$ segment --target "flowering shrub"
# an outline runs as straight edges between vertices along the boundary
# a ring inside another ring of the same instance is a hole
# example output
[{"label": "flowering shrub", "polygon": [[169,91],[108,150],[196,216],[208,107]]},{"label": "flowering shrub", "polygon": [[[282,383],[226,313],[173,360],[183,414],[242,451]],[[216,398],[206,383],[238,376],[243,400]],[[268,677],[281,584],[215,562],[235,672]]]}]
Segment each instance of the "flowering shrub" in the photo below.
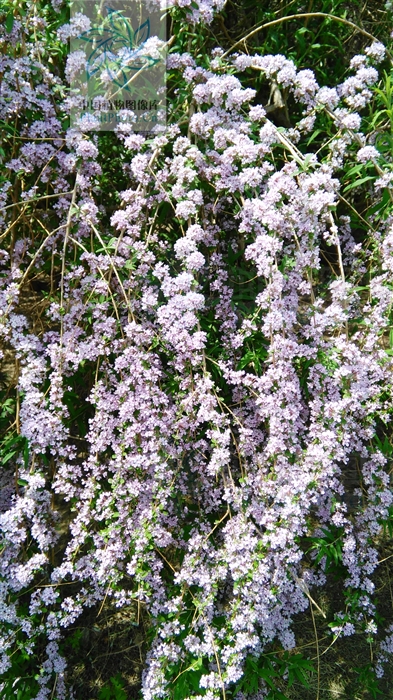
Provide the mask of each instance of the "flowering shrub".
[{"label": "flowering shrub", "polygon": [[[374,582],[383,530],[390,532],[393,503],[390,481],[392,392],[393,186],[391,57],[386,46],[368,35],[362,51],[351,58],[346,74],[322,84],[314,71],[279,53],[244,51],[244,43],[224,49],[205,39],[215,12],[226,11],[222,0],[176,3],[168,9],[175,39],[168,57],[169,101],[167,130],[150,135],[133,133],[131,125],[121,124],[114,134],[96,134],[88,123],[70,129],[67,80],[78,67],[63,41],[87,27],[83,14],[70,24],[60,2],[21,2],[3,7],[1,120],[3,173],[1,180],[1,333],[5,371],[1,453],[1,669],[8,698],[16,687],[35,700],[74,698],[66,642],[87,610],[139,608],[149,621],[149,646],[142,673],[143,700],[283,697],[281,679],[296,677],[305,684],[314,667],[307,659],[290,653],[296,646],[294,623],[299,613],[321,609],[315,601],[334,576],[341,582],[342,606],[326,623],[332,641],[361,632],[375,648],[372,671],[380,678],[392,647],[392,628],[380,625]],[[355,463],[358,482],[347,478]]]}]

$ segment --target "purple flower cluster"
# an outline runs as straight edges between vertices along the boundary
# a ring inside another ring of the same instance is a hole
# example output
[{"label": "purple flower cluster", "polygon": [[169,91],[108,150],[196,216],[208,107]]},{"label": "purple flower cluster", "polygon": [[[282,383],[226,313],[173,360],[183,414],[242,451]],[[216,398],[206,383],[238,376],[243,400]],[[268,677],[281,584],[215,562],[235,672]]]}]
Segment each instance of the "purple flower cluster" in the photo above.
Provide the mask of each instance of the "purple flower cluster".
[{"label": "purple flower cluster", "polygon": [[[2,235],[14,226],[11,178],[22,171],[32,182],[18,206],[33,207],[40,226],[39,242],[23,230],[9,252],[1,251],[0,333],[18,361],[19,433],[28,450],[13,460],[16,478],[0,478],[1,670],[7,671],[20,629],[29,655],[45,640],[46,656],[40,667],[38,700],[49,698],[55,677],[58,700],[72,697],[60,648],[61,637],[86,609],[108,601],[119,607],[145,603],[156,630],[143,675],[144,700],[168,697],[166,689],[176,664],[201,657],[207,662],[200,683],[204,698],[215,698],[241,678],[246,656],[259,654],[275,639],[287,650],[296,646],[292,619],[309,605],[308,589],[325,584],[325,559],[306,567],[302,539],[337,528],[342,532],[344,588],[358,592],[358,606],[351,619],[339,614],[333,632],[345,636],[374,621],[373,574],[378,562],[375,540],[393,502],[386,457],[373,441],[380,423],[390,421],[393,362],[384,345],[391,324],[393,228],[391,215],[372,231],[370,252],[355,243],[348,214],[336,212],[343,196],[339,173],[344,162],[375,169],[380,187],[391,191],[391,161],[363,138],[360,110],[371,100],[384,47],[374,44],[350,64],[355,74],[336,87],[319,86],[311,70],[300,70],[284,56],[237,56],[222,69],[220,52],[213,54],[209,70],[196,65],[190,54],[172,54],[168,59],[192,105],[187,136],[174,124],[151,140],[119,126],[117,134],[128,189],[121,190],[115,212],[100,199],[100,141],[85,123],[63,133],[51,95],[62,93],[64,113],[71,107],[60,79],[47,69],[36,82],[36,51],[16,62],[2,55],[3,93],[0,104],[2,120],[32,110],[37,118],[23,129],[23,139],[7,164],[10,180],[2,184]],[[290,129],[278,128],[241,79],[246,68],[260,72],[267,84],[289,90],[299,107],[299,122]],[[56,262],[59,278],[39,327],[19,306],[20,294],[32,271]],[[304,152],[303,145],[321,112],[336,129],[324,155]],[[359,463],[361,492],[354,513],[346,501],[346,473],[353,458]],[[179,3],[194,21],[210,21],[223,0]],[[57,31],[62,41],[89,28],[87,17],[79,15]],[[375,270],[365,298],[358,283],[371,260]],[[80,55],[70,54],[65,70],[69,78],[83,66]],[[326,249],[331,256],[332,276],[325,285],[321,280]],[[81,434],[69,398],[81,405],[85,423]],[[68,513],[66,546],[59,545],[63,507]],[[392,651],[392,631],[381,647],[384,655]],[[17,595],[23,593],[30,609],[27,617]],[[34,205],[51,192],[47,210]],[[66,596],[62,584],[72,582],[75,593]],[[254,291],[242,301],[242,287]],[[58,544],[59,562],[51,555]]]}]

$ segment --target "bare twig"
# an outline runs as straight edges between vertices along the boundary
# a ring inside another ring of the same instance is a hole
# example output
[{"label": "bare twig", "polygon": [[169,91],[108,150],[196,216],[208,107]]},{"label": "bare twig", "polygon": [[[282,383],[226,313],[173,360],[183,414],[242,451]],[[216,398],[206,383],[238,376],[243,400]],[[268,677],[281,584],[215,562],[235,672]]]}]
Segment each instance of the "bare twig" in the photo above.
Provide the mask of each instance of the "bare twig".
[{"label": "bare twig", "polygon": [[333,20],[351,27],[370,39],[374,41],[377,41],[376,37],[349,20],[327,13],[321,12],[307,12],[305,13],[300,13],[282,17],[263,24],[253,30],[248,34],[237,42],[228,50],[222,55],[222,59],[234,51],[234,50],[253,36],[266,28],[280,24],[286,21],[305,18],[320,17]]}]

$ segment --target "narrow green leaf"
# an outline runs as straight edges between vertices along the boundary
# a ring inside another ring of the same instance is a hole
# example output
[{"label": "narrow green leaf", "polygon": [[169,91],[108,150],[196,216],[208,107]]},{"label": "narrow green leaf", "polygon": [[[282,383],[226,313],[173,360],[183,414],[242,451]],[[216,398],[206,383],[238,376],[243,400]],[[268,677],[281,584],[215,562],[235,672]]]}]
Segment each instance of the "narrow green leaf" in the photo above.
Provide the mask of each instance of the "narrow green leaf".
[{"label": "narrow green leaf", "polygon": [[5,26],[7,33],[11,33],[14,25],[14,17],[12,12],[9,12],[6,18],[5,22]]},{"label": "narrow green leaf", "polygon": [[343,192],[345,193],[371,180],[375,181],[375,176],[366,176],[364,177],[359,179],[344,188]]}]

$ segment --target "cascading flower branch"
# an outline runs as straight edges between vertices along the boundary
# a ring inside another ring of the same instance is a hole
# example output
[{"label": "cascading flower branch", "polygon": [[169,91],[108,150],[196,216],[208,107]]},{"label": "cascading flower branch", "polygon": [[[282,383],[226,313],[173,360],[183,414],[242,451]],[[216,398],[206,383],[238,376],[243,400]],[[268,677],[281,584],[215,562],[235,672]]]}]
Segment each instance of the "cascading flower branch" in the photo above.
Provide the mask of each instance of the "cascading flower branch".
[{"label": "cascading flower branch", "polygon": [[[378,563],[378,538],[393,505],[386,449],[380,435],[392,412],[392,358],[386,347],[392,323],[392,160],[369,131],[366,109],[374,95],[386,49],[377,43],[351,61],[352,75],[338,86],[319,86],[314,74],[280,55],[226,55],[218,48],[200,64],[190,53],[171,52],[167,65],[179,88],[169,108],[167,131],[148,138],[122,123],[111,143],[119,157],[115,200],[105,199],[105,141],[86,125],[65,129],[64,118],[72,106],[60,78],[41,63],[40,47],[45,47],[45,19],[41,25],[16,22],[4,37],[2,119],[22,122],[20,146],[9,140],[8,178],[0,184],[4,207],[1,236],[11,244],[1,252],[0,328],[4,346],[17,363],[15,448],[1,476],[1,672],[10,678],[17,649],[36,666],[35,700],[74,698],[63,640],[88,608],[144,606],[153,634],[142,677],[143,699],[172,698],[182,678],[182,700],[264,698],[270,690],[262,675],[256,692],[247,691],[242,682],[246,662],[269,649],[292,650],[296,645],[292,621],[313,602],[309,592],[325,586],[332,569],[328,544],[340,538],[342,549],[334,565],[343,582],[342,609],[330,623],[335,638],[356,632],[377,633],[374,573]],[[292,127],[278,127],[256,100],[255,75],[271,89],[286,91],[293,102]],[[369,218],[362,217],[367,245],[360,245],[348,179],[351,168],[368,200]],[[223,1],[175,4],[189,13],[188,22],[210,22]],[[49,285],[40,314],[25,308],[30,282],[40,275]],[[389,628],[377,669],[379,676],[392,645]],[[358,485],[348,485],[348,472],[354,460],[359,466]],[[318,129],[327,136],[314,153],[310,134]],[[22,39],[27,52],[15,62],[14,47]],[[68,36],[75,23],[58,29],[59,38]],[[177,117],[186,111],[186,131]]]}]

